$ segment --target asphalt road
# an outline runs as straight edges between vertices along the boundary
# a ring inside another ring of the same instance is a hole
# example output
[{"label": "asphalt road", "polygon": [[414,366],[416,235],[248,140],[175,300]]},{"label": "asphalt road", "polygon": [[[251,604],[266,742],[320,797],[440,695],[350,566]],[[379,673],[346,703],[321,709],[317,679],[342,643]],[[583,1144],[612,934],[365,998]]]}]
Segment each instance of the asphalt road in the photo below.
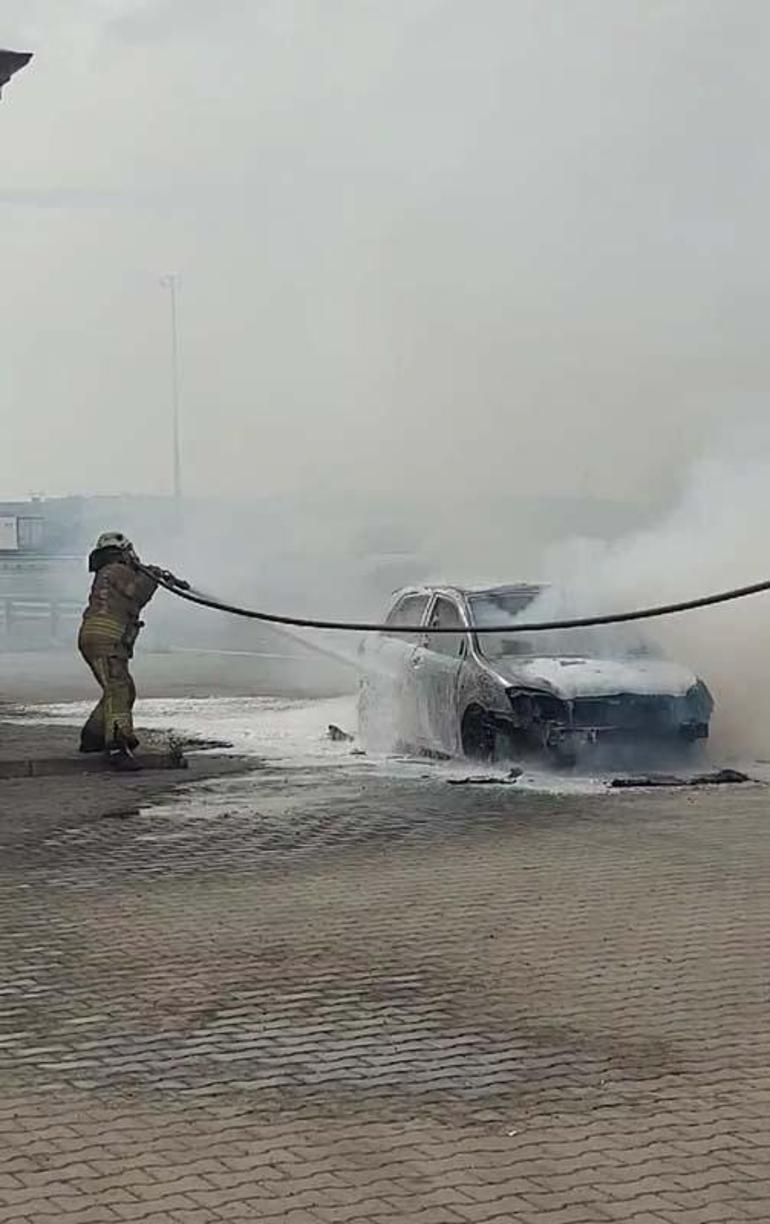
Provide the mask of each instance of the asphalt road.
[{"label": "asphalt road", "polygon": [[[768,793],[764,787],[644,794],[531,794],[509,787],[449,787],[440,772],[406,779],[330,766],[268,762],[245,779],[230,772],[238,764],[204,761],[180,791],[168,792],[170,778],[0,781],[0,1221],[31,1224],[131,1221],[160,1224],[249,1219],[290,1224],[437,1224],[494,1220],[544,1224],[697,1224],[770,1219],[770,917]],[[47,728],[15,730],[40,746]]]}]

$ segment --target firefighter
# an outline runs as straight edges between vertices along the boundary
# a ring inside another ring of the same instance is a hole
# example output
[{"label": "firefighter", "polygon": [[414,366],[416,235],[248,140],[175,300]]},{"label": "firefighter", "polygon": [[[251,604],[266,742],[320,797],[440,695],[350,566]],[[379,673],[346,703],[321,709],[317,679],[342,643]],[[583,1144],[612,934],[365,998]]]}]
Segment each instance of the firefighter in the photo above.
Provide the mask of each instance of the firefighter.
[{"label": "firefighter", "polygon": [[95,575],[87,608],[84,613],[78,641],[80,652],[93,673],[102,691],[101,698],[81,731],[80,752],[107,752],[112,766],[119,770],[135,770],[140,767],[133,754],[138,742],[134,733],[132,712],[137,692],[129,668],[135,642],[142,626],[139,614],[155,593],[158,585],[156,579],[138,569],[138,559],[130,541],[121,532],[105,532],[99,536],[89,558],[89,571]]}]

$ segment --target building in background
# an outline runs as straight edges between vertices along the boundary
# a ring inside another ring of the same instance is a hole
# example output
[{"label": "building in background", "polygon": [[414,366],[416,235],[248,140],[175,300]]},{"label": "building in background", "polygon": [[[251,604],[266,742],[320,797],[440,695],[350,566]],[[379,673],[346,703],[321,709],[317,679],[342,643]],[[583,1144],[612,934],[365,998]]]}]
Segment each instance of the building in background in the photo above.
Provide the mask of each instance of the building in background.
[{"label": "building in background", "polygon": [[49,511],[52,504],[34,498],[28,502],[0,502],[0,647],[42,647],[57,642],[70,631],[79,611],[79,601],[82,589],[82,558],[63,548],[57,516]]}]

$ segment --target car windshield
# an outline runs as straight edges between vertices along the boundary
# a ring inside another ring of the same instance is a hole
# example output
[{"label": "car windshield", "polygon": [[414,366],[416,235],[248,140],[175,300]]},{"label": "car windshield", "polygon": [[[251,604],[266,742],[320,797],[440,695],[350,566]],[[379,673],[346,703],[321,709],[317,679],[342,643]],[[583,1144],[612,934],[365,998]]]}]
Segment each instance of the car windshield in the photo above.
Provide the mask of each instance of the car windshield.
[{"label": "car windshield", "polygon": [[[486,633],[478,635],[479,648],[486,657],[493,660],[505,657],[553,657],[630,658],[661,657],[658,648],[630,625],[608,625],[569,630],[544,631],[529,635],[525,633]],[[477,626],[520,623],[526,620],[555,619],[553,612],[538,614],[536,603],[544,588],[532,587],[524,590],[492,591],[470,596],[468,600],[473,624]]]}]

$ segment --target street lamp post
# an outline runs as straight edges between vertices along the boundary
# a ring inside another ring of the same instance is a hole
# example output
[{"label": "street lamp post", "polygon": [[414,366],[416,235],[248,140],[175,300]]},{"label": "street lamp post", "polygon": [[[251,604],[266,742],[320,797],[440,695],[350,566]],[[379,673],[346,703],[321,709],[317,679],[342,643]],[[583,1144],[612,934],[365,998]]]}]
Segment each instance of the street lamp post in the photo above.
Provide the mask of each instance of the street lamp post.
[{"label": "street lamp post", "polygon": [[173,486],[175,499],[179,500],[181,496],[180,422],[178,321],[177,314],[177,296],[179,285],[179,274],[167,274],[161,278],[161,286],[169,291],[170,301],[171,347],[172,428],[173,444]]}]

